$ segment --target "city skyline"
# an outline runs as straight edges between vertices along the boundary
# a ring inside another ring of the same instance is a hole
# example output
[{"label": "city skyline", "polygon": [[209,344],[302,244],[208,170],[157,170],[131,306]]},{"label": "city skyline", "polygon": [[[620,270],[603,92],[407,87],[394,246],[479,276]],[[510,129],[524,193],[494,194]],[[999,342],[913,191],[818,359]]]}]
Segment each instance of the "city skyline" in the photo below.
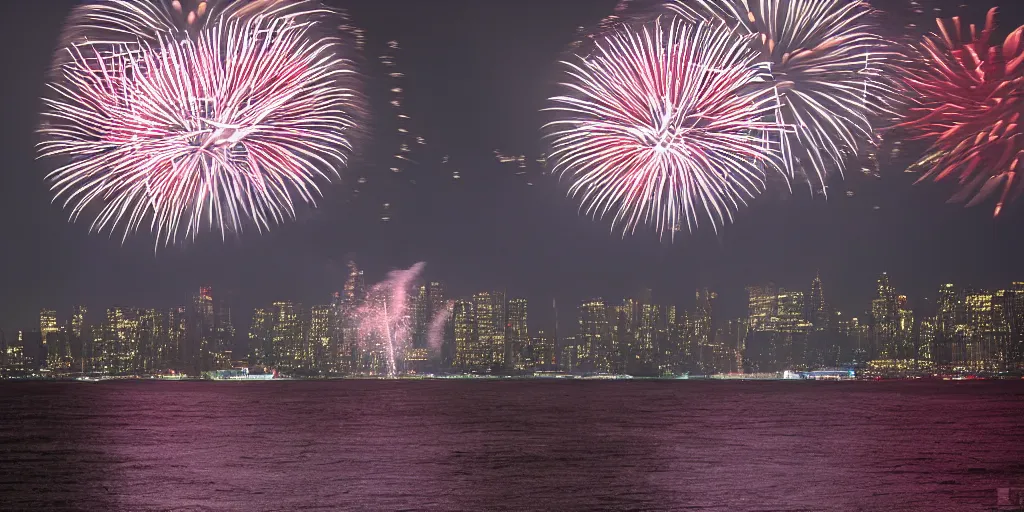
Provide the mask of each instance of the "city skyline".
[{"label": "city skyline", "polygon": [[[851,309],[873,297],[862,283],[887,270],[912,299],[932,296],[935,282],[956,282],[992,289],[1019,278],[1024,207],[1010,204],[996,221],[985,208],[967,209],[945,203],[950,190],[942,185],[914,187],[901,158],[883,160],[880,181],[851,169],[844,181],[832,180],[828,202],[797,192],[791,197],[760,197],[717,236],[708,230],[681,237],[673,244],[659,242],[652,232],[621,239],[606,224],[582,216],[564,194],[568,185],[548,176],[532,177],[533,186],[494,157],[496,149],[534,161],[545,150],[538,134],[545,99],[558,77],[556,63],[580,26],[591,26],[614,9],[614,0],[586,3],[532,1],[509,5],[452,1],[423,4],[410,1],[346,6],[367,33],[367,58],[394,53],[387,43],[400,41],[405,106],[428,144],[422,162],[409,166],[401,183],[390,179],[391,140],[367,149],[315,211],[300,211],[299,221],[264,235],[229,236],[226,244],[209,238],[156,253],[146,236],[126,242],[86,233],[83,225],[67,223],[64,212],[50,198],[42,177],[46,167],[33,159],[39,95],[62,21],[76,1],[4,5],[7,20],[35,19],[31,30],[13,21],[6,32],[20,37],[26,50],[7,54],[8,68],[23,70],[23,79],[4,81],[13,108],[4,125],[5,189],[20,191],[0,199],[0,284],[0,328],[13,329],[31,323],[42,306],[65,310],[83,302],[99,309],[118,302],[169,307],[203,283],[234,292],[246,310],[287,296],[309,304],[343,284],[349,253],[364,262],[368,278],[377,280],[390,270],[426,260],[426,274],[462,296],[482,289],[504,289],[537,303],[555,298],[566,303],[590,296],[622,297],[649,286],[667,302],[688,302],[694,288],[719,289],[721,307],[736,314],[744,308],[741,294],[727,292],[758,282],[803,283],[819,268],[841,308]],[[988,2],[957,11],[938,1],[949,14],[980,22],[990,5],[1001,5],[1000,30],[1007,31],[1020,19],[1020,7],[1006,2]],[[351,191],[364,175],[383,190]],[[905,23],[906,15],[894,10],[893,25]],[[386,93],[391,83],[372,89]]]},{"label": "city skyline", "polygon": [[[874,287],[864,284],[883,274],[892,276],[893,273],[883,270],[868,276],[868,280],[851,290],[839,289],[833,284],[836,280],[816,269],[809,269],[800,273],[807,278],[784,281],[769,278],[755,280],[736,287],[724,289],[719,287],[696,284],[693,289],[705,288],[716,292],[718,309],[731,317],[745,314],[748,307],[747,298],[750,287],[771,285],[777,288],[800,292],[810,297],[815,282],[826,283],[829,304],[843,311],[856,312],[861,310],[870,311],[870,303],[875,297]],[[695,303],[692,289],[666,289],[640,283],[626,286],[625,292],[594,292],[575,296],[562,292],[540,297],[532,297],[518,291],[517,287],[504,285],[470,287],[466,289],[453,289],[448,282],[430,273],[430,265],[425,265],[425,270],[416,282],[423,284],[442,284],[449,296],[471,300],[481,287],[502,291],[508,298],[517,297],[535,303],[557,301],[571,304],[589,298],[598,298],[620,301],[651,293],[655,302],[691,308]],[[316,304],[337,293],[345,294],[350,285],[349,268],[356,260],[350,260],[340,267],[345,269],[338,285],[324,285],[325,292],[315,296],[284,293],[257,303],[240,296],[237,290],[217,285],[207,281],[191,286],[181,286],[186,292],[180,296],[190,297],[195,289],[213,288],[228,296],[234,309],[249,311],[261,308],[267,304],[284,300],[301,304]],[[26,320],[0,326],[4,329],[15,329],[35,321],[40,310],[70,311],[82,305],[97,315],[107,307],[117,307],[138,304],[164,309],[180,306],[187,301],[165,297],[156,301],[148,302],[131,299],[114,300],[105,304],[98,299],[79,301],[65,299],[52,303],[26,306],[35,308]],[[925,294],[903,293],[913,308],[932,308],[939,296],[938,288],[949,281],[933,280]],[[1024,281],[1024,276],[986,285],[970,282],[953,282],[955,286],[966,289],[1000,289],[1018,281]],[[546,329],[553,325],[554,317],[550,312],[536,311],[534,322],[543,323]],[[360,279],[365,282],[379,282],[385,275],[374,276],[367,273],[359,261]],[[903,276],[896,275],[895,280],[901,290],[908,290],[910,281]],[[0,318],[5,317],[0,310]]]},{"label": "city skyline", "polygon": [[[88,316],[86,306],[75,306],[67,317],[48,307],[40,309],[37,326],[7,334],[2,359],[9,372],[43,368],[55,375],[77,372],[126,375],[202,372],[252,367],[278,370],[299,376],[388,375],[444,373],[517,375],[537,371],[552,371],[649,376],[734,373],[754,374],[851,366],[881,374],[941,371],[966,372],[1024,369],[1024,280],[987,290],[943,282],[936,287],[936,300],[916,307],[885,272],[876,277],[874,298],[863,309],[843,312],[830,303],[827,283],[818,275],[803,287],[786,287],[770,282],[745,287],[746,312],[737,318],[718,310],[719,293],[699,287],[690,306],[661,302],[648,289],[620,300],[594,297],[568,304],[534,303],[499,290],[477,292],[467,296],[451,296],[442,282],[422,280],[420,264],[391,274],[383,283],[371,284],[354,261],[343,288],[313,305],[282,299],[247,312],[240,311],[210,287],[200,287],[185,305],[166,309],[112,306]],[[551,308],[557,323],[534,320],[538,311]]]}]

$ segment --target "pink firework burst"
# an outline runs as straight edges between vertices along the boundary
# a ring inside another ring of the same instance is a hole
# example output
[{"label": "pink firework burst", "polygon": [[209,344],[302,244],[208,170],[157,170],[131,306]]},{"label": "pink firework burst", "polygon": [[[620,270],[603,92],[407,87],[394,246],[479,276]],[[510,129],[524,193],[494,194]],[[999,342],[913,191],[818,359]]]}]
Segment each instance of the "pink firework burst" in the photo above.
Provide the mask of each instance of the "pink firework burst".
[{"label": "pink firework burst", "polygon": [[745,38],[719,23],[705,22],[691,25],[676,17],[667,27],[660,20],[638,32],[626,28],[598,43],[592,54],[576,63],[566,63],[568,94],[550,99],[559,118],[546,126],[551,130],[553,171],[572,178],[570,194],[582,198],[582,209],[592,216],[611,214],[624,235],[633,232],[639,224],[651,224],[662,234],[698,227],[700,217],[707,217],[715,228],[732,219],[734,211],[763,190],[765,168],[780,169],[781,161],[777,144],[785,127],[769,118],[778,107],[778,97],[767,76],[767,68],[757,64]]},{"label": "pink firework burst", "polygon": [[914,165],[925,170],[919,181],[931,179],[937,182],[955,176],[960,188],[949,202],[967,202],[967,206],[975,206],[1000,192],[993,215],[998,215],[1006,203],[1018,197],[1024,189],[1018,170],[1024,151],[1024,135],[1021,128],[1021,116],[1024,111],[1024,27],[1016,28],[1001,45],[989,43],[994,29],[996,8],[988,12],[985,28],[979,33],[975,25],[971,24],[969,40],[963,42],[960,18],[953,18],[951,26],[938,19],[941,36],[934,35],[926,39],[921,50],[923,61],[918,68],[908,73],[907,85],[916,95],[917,104],[900,126],[932,144],[927,155]]},{"label": "pink firework burst", "polygon": [[689,20],[717,19],[737,28],[740,33],[753,35],[752,45],[759,55],[759,61],[770,65],[772,77],[782,98],[776,117],[794,128],[781,140],[787,181],[805,181],[813,192],[819,191],[827,196],[830,173],[843,174],[849,158],[859,153],[862,146],[872,147],[876,143],[873,123],[880,117],[888,119],[895,117],[894,98],[899,96],[893,77],[902,57],[893,44],[878,36],[877,13],[866,0],[669,0],[667,7]]},{"label": "pink firework burst", "polygon": [[124,230],[124,238],[148,224],[159,242],[170,244],[181,238],[194,238],[203,229],[239,233],[248,221],[261,231],[295,216],[297,200],[313,205],[321,193],[319,184],[337,177],[351,150],[350,135],[356,125],[358,97],[350,86],[354,72],[351,62],[343,57],[350,45],[340,37],[344,17],[312,0],[265,0],[254,2],[200,1],[190,10],[179,2],[110,0],[82,7],[73,15],[56,62],[51,97],[46,98],[40,152],[43,157],[63,157],[66,161],[48,176],[56,196],[76,220],[84,215],[92,217],[92,231]]}]

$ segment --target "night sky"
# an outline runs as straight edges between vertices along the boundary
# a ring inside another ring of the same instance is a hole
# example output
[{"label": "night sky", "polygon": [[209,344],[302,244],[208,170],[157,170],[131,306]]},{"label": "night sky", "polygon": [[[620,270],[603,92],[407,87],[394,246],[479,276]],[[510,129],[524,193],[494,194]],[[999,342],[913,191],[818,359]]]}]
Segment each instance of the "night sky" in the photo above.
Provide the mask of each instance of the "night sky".
[{"label": "night sky", "polygon": [[[349,9],[355,23],[368,31],[368,63],[374,63],[388,40],[397,39],[403,47],[400,66],[406,75],[406,108],[429,143],[422,163],[396,179],[379,160],[384,141],[368,144],[341,184],[327,187],[319,207],[263,236],[252,230],[224,243],[211,234],[194,243],[154,251],[153,238],[144,232],[126,242],[87,232],[88,223],[69,224],[59,205],[53,205],[44,178],[52,163],[34,160],[38,115],[46,72],[64,18],[76,0],[3,1],[0,16],[5,77],[0,162],[0,328],[33,328],[41,306],[56,308],[63,322],[74,303],[86,303],[94,313],[110,305],[161,307],[183,304],[200,284],[213,284],[215,295],[229,292],[238,311],[238,328],[247,329],[250,308],[284,298],[314,304],[342,286],[345,262],[353,253],[372,282],[389,270],[427,261],[426,278],[444,281],[455,295],[493,288],[530,299],[534,328],[544,327],[550,317],[545,307],[554,296],[568,308],[591,295],[615,300],[649,286],[657,299],[689,306],[695,286],[708,286],[720,293],[719,319],[745,313],[744,286],[772,280],[786,287],[805,289],[820,268],[827,300],[856,315],[868,307],[877,273],[888,271],[896,288],[918,305],[943,281],[989,288],[1024,279],[1023,201],[1008,208],[999,219],[991,219],[991,205],[969,209],[945,203],[952,190],[948,184],[914,186],[902,163],[883,163],[881,181],[850,172],[845,182],[832,182],[829,199],[811,198],[801,188],[791,197],[770,193],[739,213],[736,223],[716,234],[709,229],[669,242],[647,232],[623,239],[609,232],[609,223],[578,216],[576,202],[565,197],[566,184],[547,176],[532,177],[534,186],[494,159],[493,150],[535,157],[544,150],[539,129],[547,117],[540,111],[559,77],[557,63],[580,25],[592,25],[612,10],[615,0],[356,0],[330,3]],[[980,24],[989,5],[1002,5],[1000,36],[1024,21],[1019,0],[982,0],[959,12]],[[381,108],[368,131],[369,138],[386,127],[391,112]],[[367,88],[378,95],[380,70],[369,65]],[[456,181],[439,160],[447,153],[464,178]],[[369,182],[355,199],[352,192],[354,175],[368,175]],[[394,203],[391,222],[381,222],[381,202]],[[934,13],[921,14],[919,26],[934,27]]]}]

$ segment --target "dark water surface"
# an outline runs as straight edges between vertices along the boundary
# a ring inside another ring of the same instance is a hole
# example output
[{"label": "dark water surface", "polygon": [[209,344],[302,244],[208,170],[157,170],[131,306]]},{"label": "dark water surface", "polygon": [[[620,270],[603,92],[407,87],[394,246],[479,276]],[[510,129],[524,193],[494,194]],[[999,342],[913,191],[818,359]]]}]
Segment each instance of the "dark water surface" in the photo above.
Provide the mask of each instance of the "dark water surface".
[{"label": "dark water surface", "polygon": [[188,382],[8,383],[0,385],[0,510],[713,510],[992,510],[998,487],[1024,486],[1024,382],[848,383],[771,382],[340,381],[217,383]]}]

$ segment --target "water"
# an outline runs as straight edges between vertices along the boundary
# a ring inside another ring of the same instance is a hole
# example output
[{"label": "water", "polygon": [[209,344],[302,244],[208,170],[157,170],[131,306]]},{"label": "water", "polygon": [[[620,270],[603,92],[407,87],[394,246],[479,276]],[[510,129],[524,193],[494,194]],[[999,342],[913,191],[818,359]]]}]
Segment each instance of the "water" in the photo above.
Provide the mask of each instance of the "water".
[{"label": "water", "polygon": [[854,383],[765,382],[373,381],[293,382],[206,383],[198,382],[12,383],[0,385],[0,510],[684,510],[992,510],[998,487],[1024,486],[1024,382]]}]

